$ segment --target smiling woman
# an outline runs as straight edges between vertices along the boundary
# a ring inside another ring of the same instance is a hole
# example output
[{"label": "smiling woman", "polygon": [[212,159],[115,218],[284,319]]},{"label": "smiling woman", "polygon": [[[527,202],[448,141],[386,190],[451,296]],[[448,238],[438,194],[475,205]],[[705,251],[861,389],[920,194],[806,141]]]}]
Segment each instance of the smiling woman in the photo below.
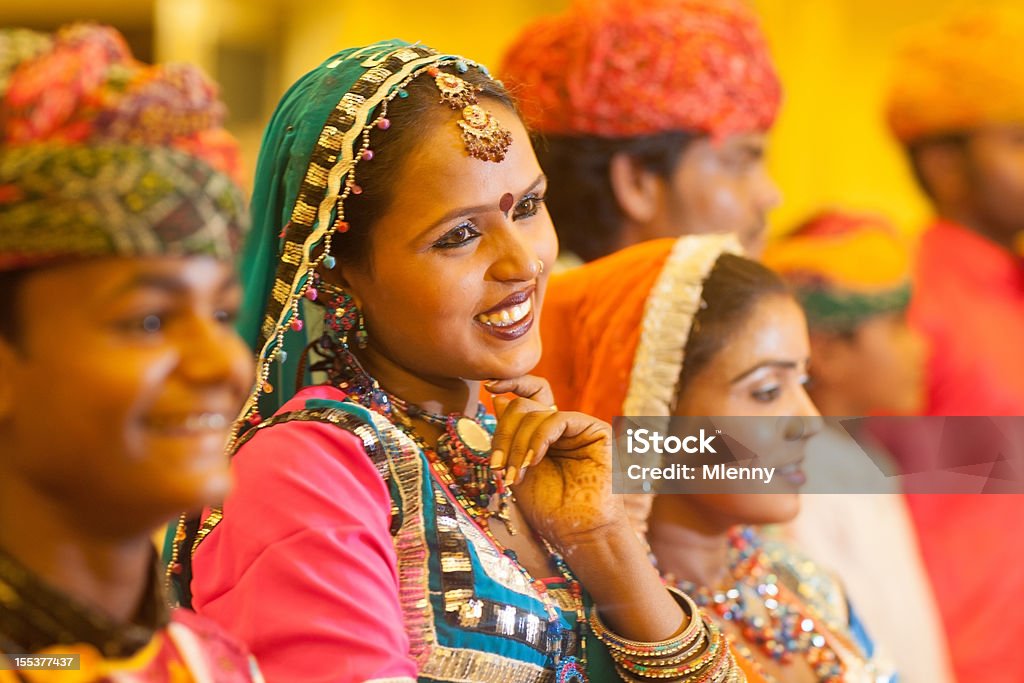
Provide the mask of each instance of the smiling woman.
[{"label": "smiling woman", "polygon": [[[255,390],[239,422],[232,464],[238,484],[220,510],[211,510],[195,528],[183,522],[176,565],[186,600],[252,645],[271,680],[292,682],[390,680],[598,681],[616,676],[605,645],[673,655],[677,680],[739,680],[733,660],[688,597],[665,590],[611,490],[609,425],[585,415],[557,411],[544,381],[526,375],[541,357],[538,315],[558,245],[543,200],[546,182],[512,102],[481,65],[420,46],[388,41],[335,54],[300,80],[281,101],[264,139],[255,194],[256,229],[247,247],[245,330],[259,354]],[[514,401],[496,397],[497,420],[478,404],[481,382],[491,391],[520,394]],[[609,628],[598,641],[588,626],[598,613]]]}]

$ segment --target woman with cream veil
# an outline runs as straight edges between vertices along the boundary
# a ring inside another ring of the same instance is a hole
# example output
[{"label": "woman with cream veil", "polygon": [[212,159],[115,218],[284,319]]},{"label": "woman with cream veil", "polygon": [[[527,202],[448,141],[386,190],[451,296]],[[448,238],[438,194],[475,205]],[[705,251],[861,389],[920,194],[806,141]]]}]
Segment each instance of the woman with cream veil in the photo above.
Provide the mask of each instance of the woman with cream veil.
[{"label": "woman with cream veil", "polygon": [[762,540],[755,527],[789,520],[799,511],[800,462],[805,441],[821,427],[817,411],[805,390],[809,346],[805,316],[779,277],[756,262],[742,257],[734,237],[715,235],[666,239],[643,243],[552,278],[542,320],[544,356],[536,372],[549,378],[558,405],[609,420],[618,415],[645,417],[700,416],[786,417],[775,431],[747,439],[744,445],[760,456],[786,454],[787,464],[776,472],[793,491],[771,495],[729,492],[626,496],[636,527],[644,533],[664,581],[688,592],[715,617],[755,681],[889,681],[871,658],[872,647],[835,580],[789,548]]}]

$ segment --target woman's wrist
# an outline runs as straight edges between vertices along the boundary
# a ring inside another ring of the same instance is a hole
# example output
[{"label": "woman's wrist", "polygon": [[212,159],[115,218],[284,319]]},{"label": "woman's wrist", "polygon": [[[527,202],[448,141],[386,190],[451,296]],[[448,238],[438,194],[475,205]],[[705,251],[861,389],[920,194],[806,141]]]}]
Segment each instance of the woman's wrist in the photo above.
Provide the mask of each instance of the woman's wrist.
[{"label": "woman's wrist", "polygon": [[656,642],[639,642],[625,638],[606,626],[598,609],[592,613],[590,620],[595,636],[606,645],[620,675],[626,681],[654,681],[711,682],[720,683],[739,680],[739,670],[721,630],[705,617],[702,617],[697,606],[689,596],[675,589],[670,588],[666,591],[687,614],[689,622],[680,632],[667,639]]},{"label": "woman's wrist", "polygon": [[606,624],[617,633],[632,640],[647,642],[665,640],[682,631],[689,622],[682,609],[666,590],[657,572],[651,564],[646,549],[624,516],[620,521],[561,540],[559,546],[566,561],[590,596]]}]

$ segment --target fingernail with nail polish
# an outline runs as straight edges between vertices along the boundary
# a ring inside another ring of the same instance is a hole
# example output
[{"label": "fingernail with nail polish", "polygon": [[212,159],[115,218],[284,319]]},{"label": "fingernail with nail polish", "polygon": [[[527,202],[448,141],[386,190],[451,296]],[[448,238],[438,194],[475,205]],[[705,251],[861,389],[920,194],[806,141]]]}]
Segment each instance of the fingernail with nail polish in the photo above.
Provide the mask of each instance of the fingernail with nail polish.
[{"label": "fingernail with nail polish", "polygon": [[501,469],[504,465],[504,455],[503,451],[497,449],[492,451],[492,454],[490,460],[490,465],[491,469]]},{"label": "fingernail with nail polish", "polygon": [[532,449],[528,449],[522,464],[522,468],[524,469],[531,464],[535,455],[535,451]]}]

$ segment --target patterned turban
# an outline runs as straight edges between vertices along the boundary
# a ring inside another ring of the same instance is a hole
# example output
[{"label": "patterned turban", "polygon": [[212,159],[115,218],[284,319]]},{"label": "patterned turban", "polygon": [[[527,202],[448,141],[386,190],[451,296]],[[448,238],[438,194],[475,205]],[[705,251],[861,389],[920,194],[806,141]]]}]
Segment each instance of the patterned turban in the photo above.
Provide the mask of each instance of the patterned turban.
[{"label": "patterned turban", "polygon": [[51,35],[20,29],[0,29],[0,270],[29,267],[69,258],[207,254],[223,259],[232,259],[247,222],[244,198],[236,181],[239,169],[237,144],[222,127],[225,111],[216,96],[215,86],[193,66],[170,64],[151,67],[134,60],[123,38],[113,28],[79,23]]},{"label": "patterned turban", "polygon": [[742,0],[579,0],[565,14],[541,19],[526,28],[506,53],[501,76],[514,92],[527,122],[541,133],[619,138],[675,131],[697,132],[718,139],[734,134],[766,131],[774,123],[782,91],[764,37],[752,12]]},{"label": "patterned turban", "polygon": [[825,212],[809,220],[792,233],[769,245],[763,256],[764,264],[779,273],[791,286],[806,312],[810,328],[843,332],[852,331],[869,318],[881,314],[906,310],[910,298],[911,251],[887,220],[877,216]]},{"label": "patterned turban", "polygon": [[905,143],[928,137],[969,130],[982,124],[1003,123],[1024,123],[1024,59],[1021,54],[1024,37],[1024,9],[1007,5],[972,8],[949,16],[939,22],[917,28],[898,54],[888,100],[888,120],[893,133]]}]

